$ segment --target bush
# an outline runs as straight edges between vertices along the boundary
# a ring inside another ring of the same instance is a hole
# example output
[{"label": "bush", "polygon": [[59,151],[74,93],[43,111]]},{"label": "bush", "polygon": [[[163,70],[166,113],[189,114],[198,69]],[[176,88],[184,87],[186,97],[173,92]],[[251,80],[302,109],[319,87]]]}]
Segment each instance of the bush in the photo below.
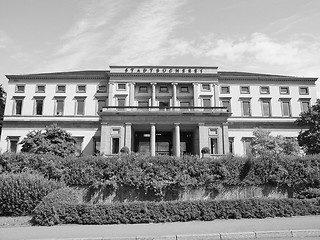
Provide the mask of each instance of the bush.
[{"label": "bush", "polygon": [[318,188],[309,188],[304,190],[303,190],[298,193],[296,197],[296,198],[305,199],[320,198],[320,189]]},{"label": "bush", "polygon": [[23,173],[19,174],[0,174],[0,216],[22,216],[31,214],[32,211],[41,200],[45,196],[50,192],[59,188],[66,186],[63,183],[52,180],[49,180],[40,175],[36,174]]},{"label": "bush", "polygon": [[129,148],[125,146],[121,148],[120,153],[125,154],[129,154],[130,152]]},{"label": "bush", "polygon": [[60,204],[53,212],[50,206],[43,208],[41,212],[35,212],[33,218],[35,224],[42,225],[48,225],[47,219],[54,219],[53,224],[120,224],[153,223],[166,222],[189,221],[199,220],[210,221],[217,219],[261,218],[272,217],[280,217],[299,216],[320,214],[320,198],[308,200],[290,199],[258,199],[236,200],[207,201],[177,202],[140,202],[104,205]]},{"label": "bush", "polygon": [[201,153],[204,154],[209,154],[210,153],[210,149],[208,147],[204,147],[201,149]]},{"label": "bush", "polygon": [[239,157],[230,155],[224,156],[218,159],[201,158],[194,156],[184,156],[180,158],[169,156],[158,156],[152,157],[133,154],[108,157],[103,157],[83,156],[78,158],[74,156],[70,156],[66,158],[50,155],[45,155],[22,153],[24,154],[4,154],[0,155],[0,173],[18,173],[26,171],[30,171],[42,174],[47,178],[56,180],[63,181],[69,186],[100,186],[111,185],[115,187],[120,186],[143,190],[146,192],[154,193],[161,197],[166,189],[202,187],[210,189],[214,186],[257,186],[265,184],[269,184],[280,187],[288,187],[297,192],[309,188],[320,188],[320,155],[308,155],[303,157],[295,156],[281,156],[271,158],[265,155],[255,158]]},{"label": "bush", "polygon": [[59,205],[68,204],[79,204],[80,200],[77,192],[74,190],[68,187],[64,187],[54,191],[45,196],[42,200],[36,207],[33,211],[34,218],[31,220],[36,223],[40,221],[45,225],[53,225],[58,223],[59,222],[58,215],[55,209],[59,207]]}]

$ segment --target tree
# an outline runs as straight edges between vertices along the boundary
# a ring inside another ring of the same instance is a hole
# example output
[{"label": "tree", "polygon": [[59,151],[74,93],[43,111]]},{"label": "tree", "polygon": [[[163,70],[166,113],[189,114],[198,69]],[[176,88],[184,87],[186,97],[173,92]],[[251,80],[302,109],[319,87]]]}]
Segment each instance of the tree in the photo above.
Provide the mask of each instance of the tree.
[{"label": "tree", "polygon": [[296,138],[288,137],[284,137],[280,135],[276,136],[271,136],[270,134],[271,132],[267,130],[264,130],[260,128],[256,128],[253,132],[254,137],[251,142],[250,145],[251,143],[252,152],[253,156],[264,156],[262,155],[271,156],[279,156],[280,154],[287,155],[299,155],[301,154],[301,150],[299,146]]},{"label": "tree", "polygon": [[22,147],[21,152],[29,152],[39,154],[51,154],[60,156],[65,157],[71,154],[75,153],[75,141],[71,134],[67,132],[63,129],[57,126],[57,124],[53,124],[46,127],[44,131],[42,130],[34,130],[28,133],[26,137],[21,141]]},{"label": "tree", "polygon": [[311,106],[308,111],[301,113],[299,117],[296,121],[297,125],[301,127],[307,128],[307,130],[301,130],[298,136],[298,141],[300,146],[304,147],[305,150],[307,154],[316,154],[320,153],[320,99],[318,99],[315,105]]},{"label": "tree", "polygon": [[6,93],[3,88],[1,84],[0,87],[0,121],[3,118],[5,106]]}]

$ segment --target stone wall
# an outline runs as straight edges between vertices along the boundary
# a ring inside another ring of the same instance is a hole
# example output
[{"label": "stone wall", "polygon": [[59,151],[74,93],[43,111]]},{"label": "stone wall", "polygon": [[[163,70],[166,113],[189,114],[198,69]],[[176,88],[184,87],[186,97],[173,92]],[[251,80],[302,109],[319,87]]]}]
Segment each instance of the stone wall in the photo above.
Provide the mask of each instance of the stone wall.
[{"label": "stone wall", "polygon": [[193,200],[231,200],[236,199],[259,198],[290,198],[293,194],[292,189],[288,188],[272,186],[273,185],[262,185],[260,186],[225,186],[221,187],[217,190],[216,188],[210,189],[204,187],[184,189],[180,188],[164,190],[162,194],[158,194],[152,191],[146,191],[143,189],[137,189],[130,187],[120,187],[115,189],[111,186],[103,186],[94,188],[92,187],[76,187],[76,188],[84,203],[98,203],[102,204],[120,202],[143,201],[171,201],[180,200],[184,201]]}]

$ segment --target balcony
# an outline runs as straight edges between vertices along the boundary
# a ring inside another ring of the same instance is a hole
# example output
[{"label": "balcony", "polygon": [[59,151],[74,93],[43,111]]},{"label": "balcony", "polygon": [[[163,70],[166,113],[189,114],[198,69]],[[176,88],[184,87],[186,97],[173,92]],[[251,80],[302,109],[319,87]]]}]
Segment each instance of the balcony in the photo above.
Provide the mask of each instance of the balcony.
[{"label": "balcony", "polygon": [[227,107],[176,107],[168,106],[164,107],[154,106],[106,106],[108,107],[103,107],[101,111],[102,113],[119,112],[135,112],[139,113],[140,112],[161,112],[180,113],[219,113],[228,113],[228,111]]}]

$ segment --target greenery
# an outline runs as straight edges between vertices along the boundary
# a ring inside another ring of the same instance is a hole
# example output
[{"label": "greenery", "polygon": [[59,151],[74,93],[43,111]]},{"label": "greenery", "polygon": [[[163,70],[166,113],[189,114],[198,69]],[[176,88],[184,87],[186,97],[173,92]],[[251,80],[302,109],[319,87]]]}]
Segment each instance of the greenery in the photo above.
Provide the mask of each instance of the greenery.
[{"label": "greenery", "polygon": [[264,184],[270,184],[281,187],[282,186],[291,188],[297,192],[303,189],[310,188],[320,188],[320,155],[292,156],[279,155],[279,158],[271,158],[266,155],[254,158],[235,157],[230,155],[222,157],[218,159],[201,159],[191,156],[185,156],[182,158],[177,158],[169,156],[158,156],[154,157],[131,154],[108,157],[102,157],[84,156],[80,157],[70,156],[66,158],[62,158],[54,155],[46,155],[25,153],[15,154],[0,154],[0,173],[18,173],[26,171],[36,172],[45,176],[46,178],[65,182],[69,186],[88,186],[109,185],[113,187],[121,186],[137,189],[143,189],[147,192],[154,192],[162,197],[166,189],[203,187],[213,190],[219,190],[221,186],[258,186]]},{"label": "greenery", "polygon": [[120,153],[125,154],[129,154],[130,152],[129,148],[125,146],[121,148]]},{"label": "greenery", "polygon": [[64,187],[51,192],[42,199],[42,200],[37,206],[34,210],[33,213],[34,214],[33,221],[36,222],[40,221],[45,225],[53,225],[58,222],[57,221],[57,215],[51,213],[54,213],[54,209],[64,204],[80,204],[79,197],[76,191],[71,188],[67,187]]},{"label": "greenery", "polygon": [[210,153],[210,149],[207,147],[203,147],[201,150],[202,155],[203,154],[207,154]]},{"label": "greenery", "polygon": [[308,111],[301,113],[299,118],[296,121],[297,125],[301,127],[307,128],[307,130],[301,130],[298,136],[298,139],[299,145],[304,147],[307,154],[316,154],[320,153],[320,99],[318,99],[315,105],[311,106]]},{"label": "greenery", "polygon": [[291,199],[257,199],[235,200],[205,201],[184,201],[162,202],[139,202],[101,205],[62,204],[54,208],[50,206],[44,207],[33,212],[33,223],[40,225],[69,224],[125,224],[148,223],[171,222],[182,221],[182,222],[198,220],[207,221],[211,221],[217,219],[263,218],[270,217],[282,217],[312,215],[320,214],[320,199],[316,198],[311,200]]},{"label": "greenery", "polygon": [[57,124],[53,124],[46,127],[44,131],[40,130],[34,130],[28,133],[26,137],[21,141],[22,147],[21,152],[27,152],[39,154],[51,154],[60,156],[65,157],[75,152],[75,141],[71,134],[67,132],[63,129],[57,126]]},{"label": "greenery", "polygon": [[65,186],[63,183],[52,180],[48,180],[41,175],[36,174],[24,173],[19,174],[0,174],[0,216],[22,216],[31,214],[32,210],[34,209],[44,196],[46,196],[50,192],[61,187]]},{"label": "greenery", "polygon": [[0,86],[0,120],[2,120],[4,113],[5,105],[6,93],[3,88],[1,84]]},{"label": "greenery", "polygon": [[280,135],[276,136],[272,136],[270,135],[270,131],[259,128],[256,128],[253,132],[254,137],[251,142],[251,147],[253,156],[259,157],[260,156],[266,155],[273,158],[279,156],[280,154],[283,155],[299,155],[301,154],[301,150],[299,146],[298,142],[295,138],[289,137],[284,137]]}]

